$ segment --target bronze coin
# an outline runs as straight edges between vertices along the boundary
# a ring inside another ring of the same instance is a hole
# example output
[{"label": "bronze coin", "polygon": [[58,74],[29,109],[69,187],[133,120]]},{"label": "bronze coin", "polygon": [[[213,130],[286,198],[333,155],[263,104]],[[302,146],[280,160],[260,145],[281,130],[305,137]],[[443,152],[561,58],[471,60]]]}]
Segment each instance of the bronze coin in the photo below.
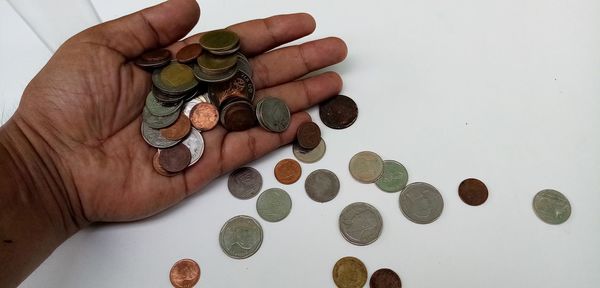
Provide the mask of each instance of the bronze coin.
[{"label": "bronze coin", "polygon": [[219,113],[216,107],[209,103],[199,103],[194,106],[190,112],[190,120],[192,125],[197,129],[201,131],[207,131],[213,129],[219,121]]},{"label": "bronze coin", "polygon": [[158,150],[155,154],[153,158],[153,166],[156,172],[163,176],[165,176],[169,177],[177,175],[179,173],[171,173],[165,170],[164,169],[160,164],[159,160],[160,150]]},{"label": "bronze coin", "polygon": [[176,262],[171,268],[169,276],[171,284],[176,288],[190,288],[195,286],[199,280],[201,272],[199,265],[194,261],[190,259],[183,259]]},{"label": "bronze coin", "polygon": [[488,190],[485,184],[481,181],[473,178],[469,178],[461,182],[458,189],[459,195],[463,202],[469,205],[474,206],[478,206],[482,204],[487,201],[488,195]]},{"label": "bronze coin", "polygon": [[322,121],[326,126],[335,129],[343,129],[352,125],[356,120],[358,116],[358,109],[356,103],[349,97],[342,95],[338,95],[320,104],[319,109],[319,114]]},{"label": "bronze coin", "polygon": [[165,128],[160,129],[160,135],[169,140],[174,140],[174,141],[182,139],[189,134],[191,127],[190,119],[181,112],[178,118],[172,125]]},{"label": "bronze coin", "polygon": [[170,148],[164,149],[160,151],[159,158],[159,163],[162,168],[168,172],[175,173],[182,171],[187,168],[190,163],[191,159],[191,153],[189,149],[185,145],[180,143]]},{"label": "bronze coin", "polygon": [[226,130],[231,131],[243,131],[251,128],[256,126],[257,122],[256,115],[252,106],[253,105],[246,101],[237,101],[230,103],[224,107],[221,112],[220,119],[221,123]]},{"label": "bronze coin", "polygon": [[333,279],[338,288],[362,288],[366,283],[368,275],[367,270],[365,266],[362,261],[354,257],[349,256],[340,259],[336,263],[332,272]]},{"label": "bronze coin", "polygon": [[320,129],[316,123],[312,122],[305,122],[299,126],[296,135],[298,143],[302,148],[310,150],[318,146],[321,140],[321,133]]},{"label": "bronze coin", "polygon": [[176,54],[175,58],[176,58],[178,62],[183,63],[189,63],[194,61],[195,60],[201,55],[202,51],[202,47],[201,45],[197,43],[193,43],[183,47]]},{"label": "bronze coin", "polygon": [[148,51],[138,57],[134,62],[138,66],[146,68],[157,68],[165,65],[169,63],[171,59],[171,52],[166,49],[158,49],[156,50]]},{"label": "bronze coin", "polygon": [[274,172],[276,178],[280,183],[289,185],[294,183],[300,178],[301,174],[301,168],[300,164],[296,161],[292,159],[283,159],[277,163],[275,167]]},{"label": "bronze coin", "polygon": [[369,288],[402,288],[400,277],[391,269],[384,268],[380,269],[373,273],[369,282]]}]

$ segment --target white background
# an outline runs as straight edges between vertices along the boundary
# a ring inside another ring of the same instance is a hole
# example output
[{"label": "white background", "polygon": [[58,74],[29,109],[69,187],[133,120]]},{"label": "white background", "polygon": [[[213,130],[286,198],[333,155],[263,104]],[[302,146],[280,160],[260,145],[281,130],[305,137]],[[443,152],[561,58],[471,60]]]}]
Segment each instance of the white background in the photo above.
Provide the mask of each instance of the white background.
[{"label": "white background", "polygon": [[[350,48],[347,61],[330,69],[339,72],[345,80],[343,93],[355,99],[359,107],[359,119],[352,127],[337,132],[320,124],[328,149],[324,159],[314,164],[302,164],[303,176],[297,183],[287,186],[277,183],[272,172],[277,161],[293,156],[289,145],[250,165],[262,172],[265,188],[280,187],[288,191],[294,201],[291,215],[280,223],[268,223],[257,216],[254,199],[243,201],[230,196],[224,176],[196,195],[160,215],[134,223],[96,225],[82,231],[61,245],[20,287],[171,287],[167,276],[173,263],[182,258],[196,259],[203,272],[198,287],[332,287],[331,270],[337,259],[349,255],[362,259],[370,273],[382,267],[390,267],[401,276],[404,287],[599,287],[600,271],[600,2],[593,0],[495,0],[307,1],[217,1],[201,2],[203,15],[194,32],[222,27],[235,22],[282,13],[305,11],[317,18],[318,28],[307,40],[333,35],[343,38]],[[398,208],[398,193],[390,194],[353,180],[346,167],[350,157],[361,150],[373,150],[386,159],[396,159],[408,167],[410,182],[425,181],[439,188],[446,204],[440,219],[429,225],[417,225],[405,219]],[[0,95],[5,121],[16,107],[23,88],[52,55],[5,1],[0,0]],[[241,213],[258,218],[266,236],[259,252],[247,260],[234,260],[221,253],[217,236],[224,221]],[[380,239],[366,247],[353,246],[343,239],[337,227],[338,214],[347,204],[361,200],[376,206],[383,216],[384,228]],[[532,212],[531,201],[536,192],[545,188],[558,189],[570,199],[573,210],[571,218],[563,225],[553,226],[541,222]],[[342,185],[339,196],[329,203],[315,203],[306,196],[303,186],[307,174],[321,167],[336,172]],[[491,192],[488,200],[481,208],[464,205],[457,195],[458,183],[469,176],[483,179]],[[157,1],[93,1],[103,22],[129,13]],[[310,113],[319,125],[317,109]]]}]

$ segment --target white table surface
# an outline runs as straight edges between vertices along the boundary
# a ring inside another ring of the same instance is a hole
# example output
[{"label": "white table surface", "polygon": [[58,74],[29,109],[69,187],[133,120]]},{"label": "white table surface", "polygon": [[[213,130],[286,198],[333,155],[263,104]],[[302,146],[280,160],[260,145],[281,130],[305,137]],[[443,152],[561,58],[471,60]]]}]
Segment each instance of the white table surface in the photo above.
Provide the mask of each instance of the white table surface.
[{"label": "white table surface", "polygon": [[[324,159],[314,164],[302,164],[303,176],[297,183],[287,186],[277,183],[272,172],[277,161],[293,156],[289,145],[250,165],[262,172],[265,188],[282,187],[290,193],[294,204],[290,216],[280,223],[268,223],[258,217],[254,200],[238,200],[229,194],[224,176],[199,193],[162,214],[134,223],[96,225],[80,232],[61,245],[20,287],[171,287],[167,276],[173,263],[182,258],[196,259],[203,273],[197,287],[333,287],[331,267],[340,257],[352,255],[362,259],[370,273],[382,267],[392,267],[401,277],[405,287],[598,287],[600,276],[600,2],[580,0],[336,1],[236,1],[201,2],[203,16],[194,32],[221,27],[244,20],[297,11],[311,12],[319,26],[309,40],[337,34],[347,42],[350,52],[345,62],[330,69],[339,72],[345,80],[344,93],[354,98],[359,107],[359,118],[351,128],[339,131],[321,126],[328,149]],[[431,225],[417,225],[407,220],[398,209],[398,195],[381,192],[373,185],[360,184],[352,179],[346,166],[352,155],[362,150],[374,150],[384,158],[401,161],[409,171],[410,182],[426,181],[440,189],[445,205],[441,218]],[[4,0],[0,0],[0,95],[5,121],[15,109],[23,88],[52,55]],[[264,229],[264,242],[258,253],[246,260],[234,260],[222,254],[217,237],[223,222],[240,213],[258,218]],[[338,214],[348,203],[366,201],[379,209],[384,219],[384,230],[378,241],[363,248],[344,241],[337,227]],[[550,226],[536,218],[530,204],[535,193],[544,188],[558,189],[570,199],[573,210],[571,217],[564,225]],[[324,167],[337,173],[342,189],[335,200],[322,204],[311,201],[304,192],[304,180],[310,171]],[[459,182],[468,177],[482,178],[491,192],[488,201],[482,207],[470,207],[461,202],[456,191]],[[93,1],[101,20],[109,20],[149,5],[157,1]],[[320,124],[317,109],[310,114]]]}]

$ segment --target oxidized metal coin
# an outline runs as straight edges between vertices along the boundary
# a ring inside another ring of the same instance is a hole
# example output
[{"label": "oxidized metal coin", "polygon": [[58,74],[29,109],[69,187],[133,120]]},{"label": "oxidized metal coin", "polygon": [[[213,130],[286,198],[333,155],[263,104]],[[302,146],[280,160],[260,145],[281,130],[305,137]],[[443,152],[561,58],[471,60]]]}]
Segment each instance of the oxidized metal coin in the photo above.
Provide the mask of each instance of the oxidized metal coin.
[{"label": "oxidized metal coin", "polygon": [[384,160],[384,168],[382,176],[377,180],[375,184],[382,190],[386,192],[397,192],[401,190],[406,186],[408,179],[408,174],[406,168],[400,163],[396,161],[392,160]]},{"label": "oxidized metal coin", "polygon": [[163,137],[170,140],[178,140],[182,139],[189,134],[191,127],[190,121],[187,116],[181,113],[175,123],[167,127],[160,129],[160,132]]},{"label": "oxidized metal coin", "polygon": [[197,58],[197,64],[201,71],[209,75],[214,75],[221,74],[232,69],[236,66],[238,57],[235,55],[219,56],[208,53],[204,53]]},{"label": "oxidized metal coin", "polygon": [[237,62],[238,69],[242,71],[251,78],[252,78],[253,74],[253,72],[249,61],[245,55],[239,52],[235,54],[238,58],[238,64]]},{"label": "oxidized metal coin", "polygon": [[206,93],[198,95],[190,100],[184,105],[183,110],[184,115],[190,117],[191,110],[197,105],[195,104],[203,103],[207,103],[212,104],[212,103],[208,97],[208,93]]},{"label": "oxidized metal coin", "polygon": [[276,188],[271,188],[261,193],[257,201],[256,207],[257,211],[261,218],[267,221],[272,222],[277,222],[282,220],[288,216],[291,210],[292,206],[292,202],[290,197],[288,193],[282,189]]},{"label": "oxidized metal coin", "polygon": [[146,143],[153,147],[157,148],[162,149],[168,148],[174,146],[180,142],[179,140],[169,140],[161,136],[160,130],[151,128],[144,122],[142,122],[141,127],[141,132],[142,136]]},{"label": "oxidized metal coin", "polygon": [[191,109],[190,116],[190,120],[192,125],[197,129],[201,131],[208,131],[214,128],[217,124],[219,120],[219,113],[217,109],[214,105],[207,103],[199,103]]},{"label": "oxidized metal coin", "polygon": [[349,97],[342,95],[338,95],[320,104],[319,109],[319,114],[322,122],[327,126],[334,129],[343,129],[352,125],[356,120],[358,116],[358,109],[356,103]]},{"label": "oxidized metal coin", "polygon": [[244,98],[251,102],[253,101],[255,94],[255,88],[253,82],[250,77],[246,73],[239,69],[236,74],[230,79],[224,82],[212,83],[208,86],[209,97],[214,100],[217,106],[223,107],[225,101],[229,98],[239,97]]},{"label": "oxidized metal coin", "polygon": [[176,173],[182,171],[189,166],[191,159],[191,154],[190,150],[184,144],[179,144],[173,147],[161,150],[159,157],[159,162],[161,167],[165,170],[172,173]]},{"label": "oxidized metal coin", "polygon": [[349,165],[350,174],[358,181],[364,183],[374,183],[380,178],[383,173],[384,167],[383,161],[380,156],[373,152],[369,151],[363,151],[354,155],[351,159]]},{"label": "oxidized metal coin", "polygon": [[244,215],[240,215],[230,219],[225,223],[220,232],[219,239],[220,245],[225,254],[234,259],[242,259],[250,257],[257,252],[261,245],[263,240],[263,230],[259,223],[252,217]]},{"label": "oxidized metal coin", "polygon": [[355,245],[361,246],[368,245],[376,241],[380,236],[383,226],[383,221],[381,216],[377,209],[371,205],[363,202],[355,202],[344,208],[339,217],[339,228],[344,238],[349,242]]},{"label": "oxidized metal coin", "polygon": [[331,200],[335,198],[339,191],[340,187],[340,183],[338,177],[332,172],[328,170],[324,169],[319,169],[314,171],[308,175],[305,181],[305,189],[309,197],[314,201],[323,203]]},{"label": "oxidized metal coin", "polygon": [[418,224],[428,224],[433,222],[438,219],[442,212],[444,204],[442,196],[436,188],[428,183],[420,182],[414,182],[405,187],[400,194],[399,202],[402,213],[411,221]]},{"label": "oxidized metal coin", "polygon": [[165,170],[160,164],[159,160],[160,154],[160,150],[158,150],[155,154],[153,158],[153,167],[158,174],[169,177],[174,176],[179,174],[177,173],[172,173]]},{"label": "oxidized metal coin", "polygon": [[150,127],[156,129],[164,128],[171,125],[178,119],[179,115],[179,110],[178,110],[174,113],[164,116],[160,116],[152,115],[146,107],[147,106],[144,106],[142,116],[142,120]]},{"label": "oxidized metal coin", "polygon": [[170,106],[177,105],[181,102],[183,102],[187,95],[188,94],[173,95],[167,94],[162,91],[155,86],[153,85],[151,89],[152,92],[154,96],[162,105],[166,106]]},{"label": "oxidized metal coin", "polygon": [[201,69],[199,65],[195,64],[194,63],[193,68],[194,76],[199,80],[204,82],[213,83],[219,82],[226,81],[232,78],[237,73],[237,69],[238,68],[234,67],[221,73],[213,74],[207,73]]},{"label": "oxidized metal coin", "polygon": [[362,261],[354,257],[347,256],[338,260],[334,266],[332,275],[335,283],[339,288],[362,288],[366,283],[368,275],[367,270],[365,266]]},{"label": "oxidized metal coin", "polygon": [[238,35],[234,32],[225,29],[216,30],[207,32],[202,35],[199,41],[200,45],[204,48],[212,52],[217,51],[230,50],[239,44],[239,39]]},{"label": "oxidized metal coin", "polygon": [[176,58],[178,62],[183,63],[189,63],[194,61],[200,56],[202,52],[202,48],[200,44],[196,43],[195,43],[182,47],[176,54],[175,58]]},{"label": "oxidized metal coin", "polygon": [[369,282],[370,288],[402,288],[400,277],[392,270],[387,268],[383,268],[378,270],[373,273]]},{"label": "oxidized metal coin", "polygon": [[169,65],[161,69],[158,69],[153,72],[152,79],[154,85],[165,94],[174,95],[180,95],[190,91],[198,85],[198,82],[194,76],[193,69],[186,65],[176,62],[171,62]]},{"label": "oxidized metal coin", "polygon": [[135,60],[135,64],[141,67],[146,68],[158,68],[168,64],[171,60],[171,52],[166,49],[159,49],[155,50],[146,52],[139,57]]},{"label": "oxidized metal coin", "polygon": [[166,116],[172,114],[176,112],[181,108],[183,101],[174,102],[172,105],[165,105],[158,101],[153,92],[151,91],[146,98],[145,106],[150,113],[156,116]]},{"label": "oxidized metal coin", "polygon": [[251,128],[256,126],[257,119],[255,114],[251,103],[247,101],[237,101],[230,103],[223,107],[220,116],[220,121],[224,128],[229,131],[243,131]]},{"label": "oxidized metal coin", "polygon": [[561,193],[552,189],[545,189],[536,194],[533,200],[533,208],[536,215],[545,223],[554,225],[561,224],[568,220],[571,214],[571,206],[569,200]]},{"label": "oxidized metal coin", "polygon": [[487,201],[488,195],[488,190],[485,184],[481,181],[477,179],[472,178],[468,178],[461,182],[458,189],[459,196],[462,200],[465,203],[472,206],[478,206],[482,204]]},{"label": "oxidized metal coin", "polygon": [[298,143],[293,143],[293,153],[296,158],[300,161],[306,163],[313,163],[319,161],[324,155],[326,151],[326,145],[323,139],[321,139],[319,145],[315,148],[311,150],[303,149],[305,148],[300,147]]},{"label": "oxidized metal coin", "polygon": [[232,172],[229,176],[228,181],[228,188],[233,196],[239,199],[248,199],[252,198],[259,193],[262,186],[262,177],[260,173],[255,169],[251,167],[241,167]]},{"label": "oxidized metal coin", "polygon": [[298,143],[302,148],[310,150],[317,147],[321,141],[321,132],[319,127],[316,123],[312,122],[305,122],[299,126],[297,131],[296,136]]},{"label": "oxidized metal coin", "polygon": [[199,131],[195,129],[191,129],[191,131],[187,137],[181,143],[187,147],[190,150],[191,158],[190,162],[188,166],[194,165],[202,157],[204,150],[205,144],[204,146],[204,141],[203,137]]},{"label": "oxidized metal coin", "polygon": [[275,176],[278,181],[283,184],[292,184],[296,182],[300,178],[302,170],[300,164],[296,161],[292,159],[283,159],[276,164],[274,171]]},{"label": "oxidized metal coin", "polygon": [[171,268],[169,276],[171,284],[176,288],[191,288],[195,286],[199,280],[201,273],[199,265],[194,261],[190,259],[183,259],[176,262]]},{"label": "oxidized metal coin", "polygon": [[256,114],[259,124],[264,128],[269,131],[279,133],[285,131],[289,127],[290,123],[291,116],[290,111],[288,107],[285,102],[278,98],[272,97],[265,97],[258,102],[256,106]]}]

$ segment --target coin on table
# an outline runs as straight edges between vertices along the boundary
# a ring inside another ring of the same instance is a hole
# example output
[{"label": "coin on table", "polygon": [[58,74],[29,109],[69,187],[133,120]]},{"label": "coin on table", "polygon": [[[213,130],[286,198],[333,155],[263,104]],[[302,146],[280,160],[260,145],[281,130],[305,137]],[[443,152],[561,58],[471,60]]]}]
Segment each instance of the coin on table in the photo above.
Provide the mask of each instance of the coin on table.
[{"label": "coin on table", "polygon": [[145,68],[158,68],[168,64],[171,60],[171,52],[166,49],[159,49],[150,51],[144,53],[134,61],[136,65]]},{"label": "coin on table", "polygon": [[247,101],[237,101],[230,103],[223,107],[220,116],[220,121],[224,128],[229,131],[243,131],[251,128],[256,126],[257,119],[255,114],[251,103]]},{"label": "coin on table", "polygon": [[360,246],[368,245],[376,241],[380,236],[383,226],[383,220],[378,210],[371,205],[363,202],[355,202],[345,207],[342,211],[339,217],[339,228],[344,238],[352,244]]},{"label": "coin on table", "polygon": [[202,156],[205,148],[204,141],[203,137],[199,131],[195,129],[191,129],[191,131],[187,137],[181,142],[184,145],[190,150],[191,158],[190,162],[188,166],[194,165]]},{"label": "coin on table", "polygon": [[390,269],[386,268],[382,268],[374,272],[371,277],[369,282],[370,288],[400,288],[402,287],[400,278],[397,273]]},{"label": "coin on table", "polygon": [[179,115],[179,110],[171,114],[164,116],[157,116],[150,113],[148,109],[144,105],[142,116],[142,120],[150,127],[155,129],[159,129],[164,128],[173,124],[178,119]]},{"label": "coin on table", "polygon": [[469,205],[474,206],[478,206],[483,204],[487,200],[488,196],[488,190],[485,184],[481,181],[477,179],[473,178],[469,178],[462,181],[459,186],[458,190],[459,196],[463,202]]},{"label": "coin on table", "polygon": [[397,192],[401,190],[406,186],[408,179],[408,174],[406,168],[400,163],[396,161],[392,160],[384,160],[384,167],[382,176],[376,181],[376,186],[382,190],[386,192]]},{"label": "coin on table", "polygon": [[258,121],[261,126],[267,130],[273,132],[279,133],[285,131],[289,127],[291,118],[290,110],[283,100],[273,97],[265,97],[258,102],[256,106],[256,112]]},{"label": "coin on table", "polygon": [[358,109],[356,103],[349,97],[342,95],[338,95],[320,104],[319,109],[319,114],[322,122],[327,126],[334,129],[343,129],[352,125],[356,120],[358,116]]},{"label": "coin on table", "polygon": [[291,210],[292,206],[292,202],[290,197],[288,193],[282,189],[276,188],[271,188],[261,193],[257,201],[256,207],[257,211],[261,218],[267,221],[272,222],[277,222],[282,220],[288,216]]},{"label": "coin on table", "polygon": [[334,266],[332,274],[335,284],[340,288],[362,288],[366,283],[368,275],[367,270],[365,266],[362,261],[354,257],[348,256],[349,257],[344,257],[338,260]]},{"label": "coin on table", "polygon": [[360,182],[365,183],[374,183],[380,178],[383,173],[384,167],[383,161],[379,155],[373,152],[369,151],[363,151],[354,155],[351,159],[349,163],[349,167],[350,173],[354,178]]},{"label": "coin on table", "polygon": [[204,33],[200,39],[199,42],[202,47],[210,51],[225,51],[229,50],[233,48],[239,44],[239,36],[234,32],[228,30],[222,29],[218,29],[220,30],[215,30]]},{"label": "coin on table", "polygon": [[548,224],[555,224],[553,225],[561,224],[568,220],[571,214],[571,206],[569,201],[561,192],[551,189],[545,189],[536,194],[533,200],[533,208],[536,215],[544,222]]},{"label": "coin on table", "polygon": [[146,98],[145,106],[149,112],[153,115],[158,116],[166,116],[172,114],[176,112],[182,107],[183,101],[174,102],[172,105],[165,105],[158,101],[153,92],[151,91]]},{"label": "coin on table", "polygon": [[202,52],[202,48],[200,44],[196,43],[194,43],[185,46],[179,50],[176,54],[175,58],[176,58],[178,62],[183,63],[188,63],[196,61],[196,59],[200,56]]},{"label": "coin on table", "polygon": [[217,102],[217,105],[222,107],[227,99],[233,97],[238,97],[245,98],[252,103],[255,95],[255,89],[254,84],[252,80],[248,74],[239,69],[236,74],[230,79],[226,81],[215,83],[210,83],[208,86],[208,90],[209,96]]},{"label": "coin on table", "polygon": [[172,125],[167,127],[160,129],[160,132],[163,137],[170,140],[178,140],[182,139],[189,134],[191,127],[190,119],[181,112],[178,118]]},{"label": "coin on table", "polygon": [[163,176],[171,177],[177,175],[179,174],[177,173],[172,173],[165,170],[160,164],[159,160],[160,154],[160,150],[158,150],[153,157],[153,167],[157,173],[158,173]]},{"label": "coin on table", "polygon": [[275,176],[278,181],[283,184],[292,184],[296,182],[300,178],[302,170],[300,164],[296,161],[292,159],[283,159],[276,164],[274,171]]},{"label": "coin on table", "polygon": [[228,188],[233,196],[239,199],[248,199],[252,198],[259,193],[263,183],[261,174],[255,169],[251,167],[242,167],[235,170],[229,175],[228,182]]},{"label": "coin on table", "polygon": [[321,141],[321,132],[319,127],[316,123],[312,122],[305,122],[299,126],[297,131],[296,136],[298,143],[302,148],[310,150],[317,147]]},{"label": "coin on table", "polygon": [[167,171],[173,173],[177,173],[182,171],[189,166],[191,159],[191,152],[188,147],[180,143],[172,147],[161,150],[159,157],[159,162],[161,167]]},{"label": "coin on table", "polygon": [[157,148],[162,149],[168,148],[177,145],[181,140],[170,140],[163,137],[158,129],[154,129],[150,127],[144,122],[142,122],[141,127],[141,132],[142,136],[146,143],[153,147]]},{"label": "coin on table", "polygon": [[309,197],[314,201],[323,203],[331,200],[335,198],[339,191],[340,187],[340,183],[338,177],[332,172],[328,170],[324,169],[319,169],[314,171],[308,175],[305,181],[305,189]]},{"label": "coin on table", "polygon": [[194,89],[198,84],[198,82],[194,76],[193,69],[186,65],[176,62],[171,62],[168,66],[154,71],[152,77],[152,81],[155,86],[165,94],[174,95],[181,95]]},{"label": "coin on table", "polygon": [[242,259],[250,257],[257,252],[261,245],[263,240],[263,230],[259,223],[252,217],[244,215],[239,215],[232,218],[225,223],[220,232],[219,239],[220,245],[225,254],[234,259]]},{"label": "coin on table", "polygon": [[300,147],[298,143],[293,143],[293,153],[296,158],[300,161],[306,163],[314,163],[320,160],[324,155],[326,151],[326,145],[322,137],[318,146],[310,150]]},{"label": "coin on table", "polygon": [[411,221],[418,224],[428,224],[433,222],[439,218],[442,212],[444,204],[442,196],[436,188],[428,183],[420,182],[414,182],[405,187],[400,194],[399,202],[402,213]]},{"label": "coin on table", "polygon": [[197,129],[201,131],[208,131],[213,129],[217,124],[219,120],[219,114],[218,110],[214,105],[207,103],[198,103],[191,109],[190,116],[190,120],[192,125]]},{"label": "coin on table", "polygon": [[199,266],[194,260],[190,259],[183,259],[176,262],[171,268],[169,276],[171,284],[176,288],[191,288],[195,286],[200,279],[201,271]]}]

